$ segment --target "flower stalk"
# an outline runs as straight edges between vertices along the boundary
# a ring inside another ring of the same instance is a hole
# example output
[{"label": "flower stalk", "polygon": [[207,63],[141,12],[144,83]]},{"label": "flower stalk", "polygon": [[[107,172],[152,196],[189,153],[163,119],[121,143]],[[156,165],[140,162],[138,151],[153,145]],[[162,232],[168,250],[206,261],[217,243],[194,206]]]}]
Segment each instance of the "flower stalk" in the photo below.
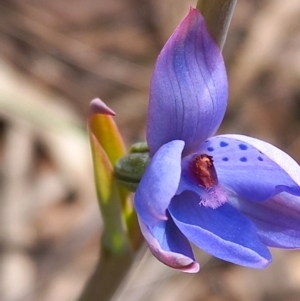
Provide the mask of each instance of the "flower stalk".
[{"label": "flower stalk", "polygon": [[129,254],[115,255],[103,249],[101,252],[99,261],[92,276],[88,282],[83,292],[78,301],[97,301],[95,300],[107,301],[111,300],[125,278],[133,263],[135,258],[133,254]]},{"label": "flower stalk", "polygon": [[135,250],[139,249],[142,243],[141,234],[138,225],[136,216],[128,190],[119,186],[116,180],[114,169],[116,163],[125,153],[125,147],[122,139],[112,117],[116,114],[110,109],[99,99],[95,99],[91,102],[88,120],[88,129],[91,147],[95,182],[98,201],[102,216],[104,226],[101,241],[101,249],[99,261],[79,300],[84,301],[98,300],[100,295],[103,301],[110,300],[122,282],[134,261]]}]

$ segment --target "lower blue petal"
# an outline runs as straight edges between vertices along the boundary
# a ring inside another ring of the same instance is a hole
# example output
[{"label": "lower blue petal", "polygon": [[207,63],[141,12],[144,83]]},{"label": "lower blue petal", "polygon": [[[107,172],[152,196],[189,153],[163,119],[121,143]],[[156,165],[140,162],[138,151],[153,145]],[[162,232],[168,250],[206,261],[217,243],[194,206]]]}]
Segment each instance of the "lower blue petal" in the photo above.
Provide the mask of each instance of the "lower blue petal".
[{"label": "lower blue petal", "polygon": [[271,247],[294,249],[292,248],[300,248],[300,197],[294,196],[286,193],[282,193],[262,203],[256,203],[250,202],[234,197],[230,197],[229,200],[230,204],[239,210],[244,214],[255,224],[258,229],[258,234],[262,242]]},{"label": "lower blue petal", "polygon": [[176,140],[163,145],[154,155],[142,178],[135,195],[134,204],[138,215],[147,225],[154,224],[159,220],[167,220],[166,211],[172,198],[176,192],[179,184],[181,172],[181,155],[184,145],[184,141]]},{"label": "lower blue petal", "polygon": [[199,264],[195,260],[189,241],[185,237],[178,229],[172,220],[164,221],[159,222],[151,229],[144,223],[139,219],[140,226],[143,234],[147,242],[152,253],[158,260],[167,265],[173,268],[178,269],[185,272],[194,273],[199,271]]},{"label": "lower blue petal", "polygon": [[[214,164],[220,185],[225,187],[245,199],[252,201],[264,201],[275,195],[285,191],[291,194],[300,196],[300,187],[291,177],[285,169],[283,165],[279,165],[273,160],[269,158],[268,153],[264,153],[245,141],[240,140],[221,135],[216,137],[211,138],[201,145],[198,151],[213,156]],[[274,146],[268,146],[272,149],[277,150]],[[287,160],[287,170],[289,164]],[[300,172],[300,167],[298,171]]]},{"label": "lower blue petal", "polygon": [[192,242],[200,248],[214,256],[230,262],[244,266],[256,268],[265,268],[271,261],[271,255],[268,249],[259,239],[257,234],[257,230],[253,223],[248,220],[229,204],[225,204],[216,209],[205,207],[199,205],[199,198],[194,192],[184,192],[181,195],[174,197],[169,207],[169,211],[175,223],[182,233]]}]

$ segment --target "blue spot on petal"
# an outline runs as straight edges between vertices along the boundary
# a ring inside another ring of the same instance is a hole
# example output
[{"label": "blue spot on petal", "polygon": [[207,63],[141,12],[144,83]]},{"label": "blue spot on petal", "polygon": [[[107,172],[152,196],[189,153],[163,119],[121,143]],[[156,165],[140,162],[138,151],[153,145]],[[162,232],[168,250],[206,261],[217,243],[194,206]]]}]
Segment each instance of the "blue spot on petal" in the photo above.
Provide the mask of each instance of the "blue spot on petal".
[{"label": "blue spot on petal", "polygon": [[228,157],[225,157],[221,159],[226,162],[227,161],[229,161]]},{"label": "blue spot on petal", "polygon": [[228,143],[227,143],[223,141],[220,142],[220,147],[224,147],[228,146]]},{"label": "blue spot on petal", "polygon": [[214,148],[213,147],[209,147],[206,149],[210,152],[214,151]]},{"label": "blue spot on petal", "polygon": [[258,159],[260,161],[264,161],[264,159],[263,158],[259,156]]},{"label": "blue spot on petal", "polygon": [[248,146],[244,144],[239,144],[239,148],[242,150],[247,150],[248,148]]},{"label": "blue spot on petal", "polygon": [[247,162],[247,158],[245,157],[241,157],[240,160],[242,162]]}]

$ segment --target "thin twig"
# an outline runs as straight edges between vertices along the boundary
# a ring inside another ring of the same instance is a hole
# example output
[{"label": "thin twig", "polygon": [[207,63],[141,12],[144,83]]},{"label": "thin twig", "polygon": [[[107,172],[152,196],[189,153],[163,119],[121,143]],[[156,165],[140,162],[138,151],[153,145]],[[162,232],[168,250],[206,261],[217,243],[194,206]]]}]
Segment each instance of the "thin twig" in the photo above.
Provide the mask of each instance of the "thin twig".
[{"label": "thin twig", "polygon": [[197,9],[201,12],[204,17],[206,21],[207,26],[210,33],[222,51],[226,39],[227,33],[230,23],[232,16],[237,0],[198,0]]}]

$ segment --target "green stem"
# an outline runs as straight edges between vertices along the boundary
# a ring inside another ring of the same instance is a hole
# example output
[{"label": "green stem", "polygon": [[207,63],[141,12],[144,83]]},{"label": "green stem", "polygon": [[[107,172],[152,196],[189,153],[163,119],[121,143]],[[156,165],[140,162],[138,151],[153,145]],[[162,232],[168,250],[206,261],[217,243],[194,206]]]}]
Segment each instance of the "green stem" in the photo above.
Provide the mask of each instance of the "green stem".
[{"label": "green stem", "polygon": [[196,8],[201,12],[204,17],[206,21],[207,26],[210,33],[222,51],[226,39],[227,33],[230,23],[232,16],[237,0],[198,0]]},{"label": "green stem", "polygon": [[82,295],[79,297],[78,301],[107,301],[111,300],[114,295],[124,279],[127,273],[130,269],[134,261],[135,256],[132,254],[127,254],[117,255],[103,250],[101,253],[100,259],[95,270],[93,274],[89,280]]}]

